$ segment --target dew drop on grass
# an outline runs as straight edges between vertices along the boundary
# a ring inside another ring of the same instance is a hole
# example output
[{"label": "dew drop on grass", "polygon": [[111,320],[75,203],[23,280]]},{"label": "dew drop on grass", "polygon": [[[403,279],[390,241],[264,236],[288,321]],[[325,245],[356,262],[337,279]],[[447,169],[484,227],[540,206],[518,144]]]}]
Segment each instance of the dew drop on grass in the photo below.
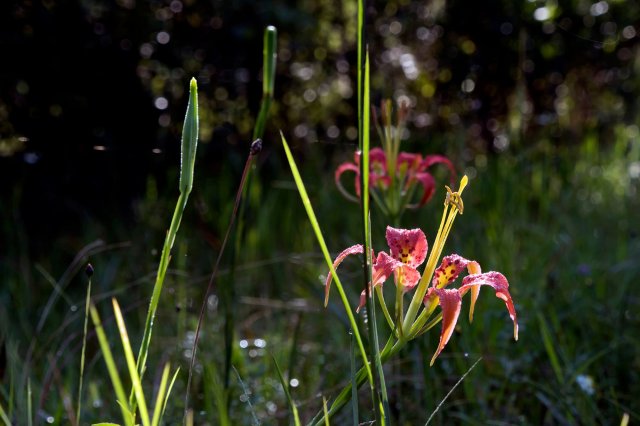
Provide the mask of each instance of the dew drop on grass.
[{"label": "dew drop on grass", "polygon": [[266,341],[263,339],[255,339],[254,341],[254,345],[259,348],[265,348],[266,346]]},{"label": "dew drop on grass", "polygon": [[245,339],[243,339],[239,341],[239,346],[244,349],[248,347],[248,341]]}]

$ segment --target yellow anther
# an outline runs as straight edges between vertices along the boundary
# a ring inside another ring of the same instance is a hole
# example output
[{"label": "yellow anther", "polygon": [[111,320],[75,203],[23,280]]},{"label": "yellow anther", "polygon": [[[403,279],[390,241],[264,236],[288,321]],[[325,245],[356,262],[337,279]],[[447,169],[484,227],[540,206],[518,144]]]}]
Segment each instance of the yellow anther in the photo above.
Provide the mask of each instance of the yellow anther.
[{"label": "yellow anther", "polygon": [[447,192],[445,200],[445,206],[454,205],[462,215],[464,208],[464,204],[459,192],[453,192],[449,187],[445,185]]}]

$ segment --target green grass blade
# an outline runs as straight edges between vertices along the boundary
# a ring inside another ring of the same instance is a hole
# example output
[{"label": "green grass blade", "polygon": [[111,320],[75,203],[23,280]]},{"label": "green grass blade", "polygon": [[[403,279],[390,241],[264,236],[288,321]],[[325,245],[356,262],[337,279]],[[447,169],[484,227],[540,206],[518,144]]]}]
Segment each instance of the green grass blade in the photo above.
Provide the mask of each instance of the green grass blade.
[{"label": "green grass blade", "polygon": [[[380,411],[380,407],[388,407],[387,393],[380,359],[375,306],[375,292],[369,290],[369,283],[371,282],[372,268],[371,248],[372,244],[370,224],[369,172],[370,154],[370,89],[370,72],[368,51],[365,55],[364,73],[362,85],[362,116],[360,121],[361,127],[359,132],[361,151],[360,171],[361,187],[361,207],[364,253],[365,260],[363,268],[364,288],[367,294],[366,307],[367,316],[370,321],[368,325],[369,341],[369,355],[374,361],[375,367],[373,371],[372,392],[374,407],[378,424],[385,424],[385,412],[389,411],[384,408]],[[380,402],[380,393],[382,397],[382,406]],[[380,383],[380,389],[377,388]]]},{"label": "green grass blade", "polygon": [[362,112],[363,105],[362,98],[363,93],[362,84],[363,81],[362,70],[364,63],[363,58],[365,31],[364,21],[365,19],[365,8],[364,4],[365,0],[358,0],[357,7],[357,79],[358,113],[358,117],[359,121],[363,117]]},{"label": "green grass blade", "polygon": [[325,426],[330,426],[329,417],[328,418],[327,401],[326,399],[323,395],[323,410],[325,422]]},{"label": "green grass blade", "polygon": [[151,421],[151,426],[158,426],[160,421],[163,408],[163,403],[166,396],[167,390],[167,386],[170,370],[170,363],[166,363],[162,374],[154,407],[154,412]]},{"label": "green grass blade", "polygon": [[545,321],[542,315],[538,312],[538,319],[540,330],[541,335],[545,349],[549,357],[550,362],[553,370],[559,383],[562,384],[564,382],[562,374],[562,368],[560,364],[559,359],[556,352],[554,348],[554,344],[552,340],[551,334]]},{"label": "green grass blade", "polygon": [[342,285],[335,270],[321,230],[303,182],[284,135],[281,134],[282,143],[299,193],[324,257],[335,282],[335,286],[339,293],[347,315],[362,358],[369,382],[373,383],[372,373],[358,328],[350,306]]},{"label": "green grass blade", "polygon": [[[351,400],[352,410],[353,426],[359,426],[358,388],[357,375],[355,356],[355,347],[353,339],[353,335],[351,335],[350,344],[350,354],[351,388]],[[327,413],[325,408],[324,416],[327,420]]]},{"label": "green grass blade", "polygon": [[78,424],[81,424],[81,412],[82,400],[83,382],[85,362],[86,345],[89,315],[89,310],[91,299],[91,277],[93,273],[93,267],[89,263],[86,268],[86,273],[88,277],[88,283],[85,304],[85,309],[83,331],[83,336],[81,352],[80,368],[78,389],[77,408],[76,417]]},{"label": "green grass blade", "polygon": [[179,367],[174,374],[172,379],[167,390],[162,406],[161,414],[161,418],[165,417],[164,416],[164,412],[165,412],[169,397],[171,393],[173,387],[178,376],[180,369]]},{"label": "green grass blade", "polygon": [[272,100],[274,95],[275,75],[277,56],[277,29],[273,26],[267,26],[264,33],[263,50],[263,94],[260,108],[253,134],[253,140],[263,137],[265,125]]},{"label": "green grass blade", "polygon": [[120,406],[125,426],[134,426],[133,417],[127,405],[127,399],[126,394],[110,349],[108,341],[106,336],[97,309],[92,303],[90,309],[91,318],[95,328],[99,343],[107,368],[110,377]]},{"label": "green grass blade", "polygon": [[27,381],[27,422],[28,426],[33,426],[33,421],[32,402],[32,392],[31,381],[30,376]]},{"label": "green grass blade", "polygon": [[296,405],[291,396],[288,383],[285,380],[283,376],[280,368],[274,356],[272,354],[272,358],[280,381],[284,391],[292,413],[294,418],[294,422],[295,426],[299,426],[301,425],[298,412]]},{"label": "green grass blade", "polygon": [[132,385],[132,387],[136,397],[137,405],[139,408],[140,416],[143,426],[150,426],[150,421],[140,377],[137,370],[136,361],[131,346],[123,316],[119,305],[116,299],[112,297],[112,302],[119,333],[121,338],[124,353]]},{"label": "green grass blade", "polygon": [[4,424],[4,426],[11,426],[11,423],[1,403],[0,404],[0,419]]}]

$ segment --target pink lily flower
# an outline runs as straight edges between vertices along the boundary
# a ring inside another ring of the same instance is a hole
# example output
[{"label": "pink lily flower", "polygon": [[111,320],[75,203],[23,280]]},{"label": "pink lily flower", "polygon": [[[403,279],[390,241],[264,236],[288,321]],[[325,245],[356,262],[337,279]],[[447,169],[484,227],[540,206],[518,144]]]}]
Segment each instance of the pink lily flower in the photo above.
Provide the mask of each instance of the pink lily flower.
[{"label": "pink lily flower", "polygon": [[[471,290],[471,299],[469,315],[470,323],[473,319],[474,308],[482,285],[487,285],[493,288],[497,297],[504,301],[514,326],[514,339],[518,340],[518,327],[516,310],[508,290],[509,285],[507,280],[503,274],[493,271],[482,274],[480,266],[477,262],[468,260],[456,254],[444,257],[442,263],[434,272],[432,283],[425,296],[423,301],[427,309],[432,308],[434,303],[439,303],[442,310],[442,329],[438,346],[430,364],[432,365],[449,340],[455,328],[461,309],[461,299],[467,292]],[[469,275],[464,278],[460,287],[456,289],[445,289],[446,286],[455,281],[464,268],[467,268]]]},{"label": "pink lily flower", "polygon": [[[416,286],[421,277],[416,268],[422,264],[426,257],[428,247],[426,237],[421,229],[398,229],[388,226],[386,230],[386,239],[390,249],[388,253],[383,251],[379,252],[372,265],[372,280],[370,284],[370,289],[380,286],[393,274],[396,285],[401,287],[403,292],[408,292]],[[349,254],[362,254],[364,250],[362,245],[358,244],[350,247],[341,252],[336,258],[333,265],[335,270]],[[327,306],[332,276],[329,272],[325,282],[325,306]],[[360,303],[356,310],[357,313],[366,304],[366,293],[363,289],[360,299]]]},{"label": "pink lily flower", "polygon": [[[429,155],[423,158],[420,154],[404,152],[398,154],[395,166],[395,176],[388,175],[390,169],[385,152],[380,148],[375,148],[370,151],[370,185],[372,190],[376,190],[383,194],[390,188],[393,178],[397,182],[401,197],[411,193],[417,184],[421,187],[422,194],[416,203],[408,203],[404,207],[415,209],[423,206],[431,199],[435,191],[435,181],[432,175],[428,170],[436,164],[443,164],[448,168],[452,183],[456,175],[454,165],[443,155]],[[354,156],[354,162],[346,162],[339,165],[335,171],[334,178],[339,191],[348,199],[357,202],[360,196],[360,152],[356,152]],[[355,196],[347,191],[341,182],[342,175],[346,172],[354,172]]]}]

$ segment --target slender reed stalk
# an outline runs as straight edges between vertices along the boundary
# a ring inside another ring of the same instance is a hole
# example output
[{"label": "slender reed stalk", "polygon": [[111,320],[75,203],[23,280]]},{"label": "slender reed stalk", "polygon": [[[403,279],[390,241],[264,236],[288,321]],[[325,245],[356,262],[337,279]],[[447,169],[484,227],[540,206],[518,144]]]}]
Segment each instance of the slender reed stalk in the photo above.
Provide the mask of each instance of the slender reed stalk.
[{"label": "slender reed stalk", "polygon": [[[229,408],[230,402],[228,398],[232,365],[232,356],[235,337],[235,314],[236,294],[234,284],[236,260],[239,256],[243,242],[244,222],[246,203],[242,203],[237,214],[237,223],[229,264],[230,273],[226,281],[227,285],[221,286],[220,296],[224,312],[224,358],[223,386],[226,401],[225,405]],[[269,26],[265,28],[263,40],[263,88],[262,99],[253,134],[253,140],[258,140],[263,138],[264,131],[274,93],[277,52],[277,31],[275,27]],[[242,189],[242,199],[244,199],[252,184],[252,169],[249,168],[246,178],[246,182]]]},{"label": "slender reed stalk", "polygon": [[211,292],[219,267],[221,259],[227,244],[228,239],[234,224],[242,197],[243,191],[254,157],[258,155],[262,148],[262,142],[259,138],[252,143],[244,168],[236,196],[234,206],[227,229],[220,248],[204,297],[200,312],[191,353],[191,357],[189,369],[187,385],[185,393],[185,405],[184,420],[186,424],[188,412],[189,393],[193,374],[193,369],[195,362],[198,342],[203,321],[208,297]]}]

